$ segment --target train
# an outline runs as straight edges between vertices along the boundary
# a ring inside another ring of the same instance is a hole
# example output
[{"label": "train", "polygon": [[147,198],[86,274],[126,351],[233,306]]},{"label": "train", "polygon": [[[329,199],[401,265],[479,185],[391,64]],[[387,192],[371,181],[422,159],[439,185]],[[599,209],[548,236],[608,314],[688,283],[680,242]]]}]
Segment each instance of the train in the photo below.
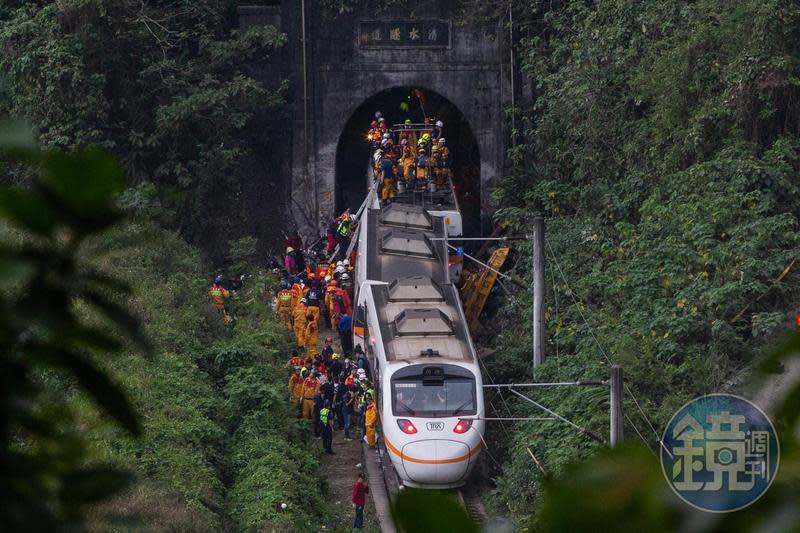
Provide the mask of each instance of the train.
[{"label": "train", "polygon": [[453,273],[453,263],[446,239],[461,235],[462,222],[452,185],[445,191],[407,191],[398,193],[391,203],[382,204],[377,195],[377,183],[373,183],[360,216],[353,253],[355,278],[353,324],[354,345],[362,346],[370,362],[379,416],[381,438],[399,480],[404,486],[433,489],[451,489],[464,485],[481,452],[485,427],[483,385],[475,347],[471,338]]}]

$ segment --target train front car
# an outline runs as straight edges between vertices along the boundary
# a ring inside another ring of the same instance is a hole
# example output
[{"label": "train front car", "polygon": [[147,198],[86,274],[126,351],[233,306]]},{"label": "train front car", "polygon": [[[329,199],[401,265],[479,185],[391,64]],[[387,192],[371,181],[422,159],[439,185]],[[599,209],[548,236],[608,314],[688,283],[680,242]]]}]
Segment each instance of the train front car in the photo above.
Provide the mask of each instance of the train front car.
[{"label": "train front car", "polygon": [[417,206],[394,204],[382,209],[371,209],[366,215],[368,221],[359,243],[359,251],[367,256],[363,258],[357,313],[357,328],[364,333],[356,339],[363,341],[375,372],[383,438],[395,469],[405,485],[428,488],[449,488],[463,485],[476,461],[482,442],[484,409],[481,376],[456,287],[450,281],[447,264],[447,250],[443,240],[445,220]]}]

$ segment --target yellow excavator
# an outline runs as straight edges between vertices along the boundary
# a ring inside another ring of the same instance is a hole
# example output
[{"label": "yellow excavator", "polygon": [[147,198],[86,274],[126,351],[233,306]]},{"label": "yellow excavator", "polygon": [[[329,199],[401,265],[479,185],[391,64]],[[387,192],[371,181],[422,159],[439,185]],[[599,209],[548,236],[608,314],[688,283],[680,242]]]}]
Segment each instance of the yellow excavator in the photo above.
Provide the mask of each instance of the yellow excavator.
[{"label": "yellow excavator", "polygon": [[484,308],[497,279],[497,272],[500,271],[509,254],[510,248],[506,247],[499,247],[492,254],[487,264],[491,268],[481,267],[476,270],[463,270],[462,277],[461,296],[464,303],[465,316],[469,326],[472,330],[478,326],[480,315]]}]

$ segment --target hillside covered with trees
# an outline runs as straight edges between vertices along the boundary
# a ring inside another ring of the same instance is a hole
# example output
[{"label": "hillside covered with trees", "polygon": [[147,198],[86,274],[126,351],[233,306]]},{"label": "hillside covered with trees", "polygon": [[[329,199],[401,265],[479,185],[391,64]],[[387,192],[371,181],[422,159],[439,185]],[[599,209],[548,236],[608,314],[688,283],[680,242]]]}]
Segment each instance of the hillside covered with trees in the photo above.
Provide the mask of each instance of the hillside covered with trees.
[{"label": "hillside covered with trees", "polygon": [[[285,45],[287,37],[268,25],[243,33],[235,29],[236,3],[223,0],[160,2],[124,0],[7,0],[0,5],[0,114],[2,118],[0,292],[0,356],[3,507],[16,510],[0,519],[11,531],[85,523],[89,529],[216,531],[305,530],[321,523],[325,485],[319,481],[319,459],[285,400],[285,368],[290,336],[274,321],[267,297],[277,283],[242,198],[242,163],[254,146],[268,146],[290,85],[280,78],[267,87],[248,75],[248,66],[267,59]],[[694,523],[667,498],[655,454],[665,423],[686,400],[712,391],[755,395],[765,377],[800,347],[791,343],[765,360],[762,355],[791,329],[798,300],[800,224],[800,6],[791,0],[665,2],[661,0],[511,0],[517,70],[532,92],[510,113],[517,119],[507,169],[493,195],[494,221],[508,234],[527,233],[534,213],[546,217],[547,359],[536,380],[606,379],[610,362],[623,365],[627,382],[625,436],[634,446],[612,452],[568,426],[553,421],[494,424],[486,435],[491,455],[482,456],[486,498],[494,513],[545,532],[614,524],[627,517],[632,528],[667,531]],[[477,337],[487,349],[485,381],[505,383],[531,380],[530,296],[520,291],[507,295]],[[706,530],[723,530],[777,515],[796,527],[798,389],[775,415],[783,436],[783,476],[741,523],[730,517],[705,522]],[[608,397],[604,388],[542,390],[536,398],[599,436],[608,433]],[[253,275],[233,305],[237,322],[228,328],[207,307],[205,288],[219,264]],[[347,17],[365,6],[384,14],[406,9],[410,1],[324,0],[317,7]],[[462,0],[458,16],[482,18],[507,30],[509,5]],[[486,416],[532,416],[528,404],[494,396]],[[519,241],[511,274],[530,282],[530,246]],[[605,509],[577,505],[611,494]],[[620,477],[629,481],[628,493],[615,484]]]}]

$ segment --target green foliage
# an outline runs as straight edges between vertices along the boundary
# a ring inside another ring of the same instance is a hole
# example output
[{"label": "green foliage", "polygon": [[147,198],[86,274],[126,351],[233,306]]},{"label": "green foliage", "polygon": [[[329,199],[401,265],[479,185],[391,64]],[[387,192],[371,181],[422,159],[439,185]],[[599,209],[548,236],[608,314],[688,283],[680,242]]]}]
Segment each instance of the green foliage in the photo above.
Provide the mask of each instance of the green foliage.
[{"label": "green foliage", "polygon": [[[510,152],[515,171],[498,186],[494,198],[499,222],[516,231],[526,231],[532,211],[547,216],[547,363],[537,378],[594,379],[605,377],[609,360],[623,365],[630,389],[658,433],[676,408],[698,394],[732,389],[747,380],[755,353],[787,328],[798,294],[796,264],[800,202],[795,177],[800,169],[800,83],[797,78],[800,7],[789,1],[723,3],[707,0],[690,4],[623,0],[591,4],[568,0],[557,2],[514,2],[520,66],[535,88],[533,105],[527,110],[518,146]],[[493,503],[520,518],[531,514],[543,477],[526,452],[529,447],[549,474],[558,475],[567,465],[590,454],[598,447],[570,429],[548,424],[521,424],[508,441],[508,462],[499,478]],[[528,296],[513,296],[499,315],[495,359],[486,363],[497,381],[504,382],[529,372],[529,339],[505,332],[530,323]],[[588,397],[589,391],[557,390],[537,392],[537,399],[601,435],[606,433],[605,399]],[[636,439],[636,428],[654,450],[656,437],[630,395],[626,393],[626,435]],[[519,246],[523,268],[528,265],[529,247]],[[512,401],[510,409],[531,414]]]},{"label": "green foliage", "polygon": [[800,334],[794,333],[761,359],[756,379],[760,393],[773,392],[775,373],[790,369],[781,393],[766,395],[774,398],[773,419],[780,441],[780,468],[773,483],[760,499],[744,509],[730,513],[709,513],[697,510],[678,500],[665,481],[658,459],[639,443],[613,450],[606,450],[584,463],[571,466],[560,476],[547,476],[540,509],[531,525],[537,531],[676,531],[689,529],[701,532],[757,531],[766,529],[778,531],[796,531],[800,526],[796,505],[800,484],[800,446],[797,429],[800,418],[800,355]]},{"label": "green foliage", "polygon": [[246,73],[246,65],[265,61],[271,52],[285,43],[285,36],[272,27],[256,27],[244,33],[231,29],[230,3],[225,0],[184,0],[164,3],[129,0],[67,0],[0,10],[0,71],[4,79],[0,101],[0,113],[30,119],[43,146],[73,149],[96,144],[119,156],[129,183],[137,187],[138,201],[127,201],[129,208],[147,207],[143,213],[183,232],[191,240],[208,245],[207,236],[212,232],[223,236],[222,244],[243,225],[244,215],[240,205],[238,163],[248,148],[246,128],[257,113],[265,114],[281,106],[287,83],[276,79],[274,86],[264,88]]},{"label": "green foliage", "polygon": [[406,489],[396,497],[392,504],[392,517],[400,531],[408,532],[423,531],[428,531],[440,533],[477,533],[478,529],[464,509],[453,496],[440,491],[435,491],[415,489]]},{"label": "green foliage", "polygon": [[[148,350],[138,321],[118,300],[130,294],[130,286],[98,270],[96,257],[86,253],[86,241],[122,220],[113,200],[122,187],[121,171],[110,157],[95,151],[68,155],[56,152],[40,153],[17,142],[0,146],[6,156],[11,155],[36,169],[38,175],[28,189],[7,186],[0,190],[0,218],[4,229],[0,243],[0,269],[3,284],[0,293],[0,406],[0,469],[3,473],[3,530],[45,529],[81,523],[86,506],[124,488],[131,481],[127,473],[111,465],[94,462],[74,425],[75,412],[64,405],[59,392],[48,387],[48,381],[85,393],[110,418],[132,435],[139,435],[143,428],[128,398],[116,382],[102,368],[100,360],[120,353],[127,344]],[[93,321],[77,310],[84,305],[92,311]],[[22,139],[22,135],[6,135],[5,139]]]}]

